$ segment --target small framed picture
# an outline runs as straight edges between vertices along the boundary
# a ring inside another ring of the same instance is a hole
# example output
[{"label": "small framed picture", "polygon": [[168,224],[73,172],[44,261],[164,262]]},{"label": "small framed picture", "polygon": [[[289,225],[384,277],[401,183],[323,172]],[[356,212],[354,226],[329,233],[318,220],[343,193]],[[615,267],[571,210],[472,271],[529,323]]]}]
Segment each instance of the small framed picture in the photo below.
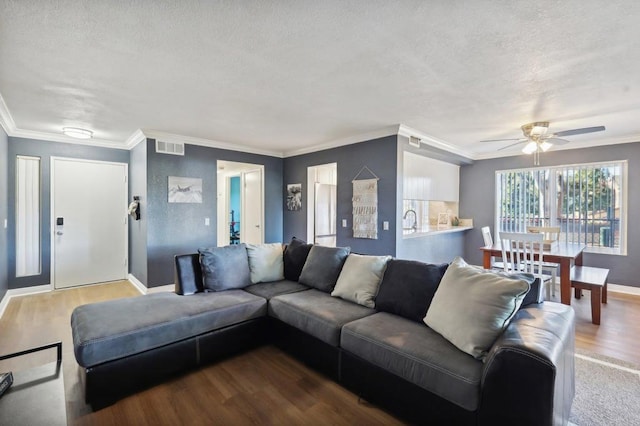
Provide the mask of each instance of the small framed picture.
[{"label": "small framed picture", "polygon": [[443,212],[445,213],[439,213],[438,215],[437,226],[440,228],[449,227],[450,225],[450,218],[449,213]]}]

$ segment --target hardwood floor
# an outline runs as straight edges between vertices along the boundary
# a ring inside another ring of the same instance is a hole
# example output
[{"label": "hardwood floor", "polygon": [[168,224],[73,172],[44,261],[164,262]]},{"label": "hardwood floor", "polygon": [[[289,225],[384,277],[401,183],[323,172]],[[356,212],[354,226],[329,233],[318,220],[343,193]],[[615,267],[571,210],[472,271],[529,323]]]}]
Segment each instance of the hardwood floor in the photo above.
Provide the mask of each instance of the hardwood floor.
[{"label": "hardwood floor", "polygon": [[[68,422],[76,425],[251,424],[402,424],[383,410],[358,400],[357,396],[274,347],[265,346],[189,373],[124,399],[109,407],[93,413],[84,401],[78,366],[73,354],[69,321],[72,310],[78,305],[116,298],[140,296],[139,291],[125,281],[12,298],[0,322],[0,355],[59,340],[63,341],[63,363]],[[609,292],[609,304],[603,305],[601,326],[591,324],[589,296],[572,301],[576,314],[576,348],[640,364],[640,341],[635,338],[640,330],[640,297]],[[55,356],[53,351],[1,362],[0,370],[20,370],[52,361]]]}]

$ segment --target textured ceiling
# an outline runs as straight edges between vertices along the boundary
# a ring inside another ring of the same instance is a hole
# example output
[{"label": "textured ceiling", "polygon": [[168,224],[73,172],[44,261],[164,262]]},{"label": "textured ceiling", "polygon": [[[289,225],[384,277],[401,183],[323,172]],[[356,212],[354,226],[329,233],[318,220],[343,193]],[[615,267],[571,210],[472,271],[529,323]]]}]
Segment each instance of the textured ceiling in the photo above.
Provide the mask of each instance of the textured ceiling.
[{"label": "textured ceiling", "polygon": [[250,149],[288,154],[402,123],[477,158],[491,156],[506,143],[478,143],[483,139],[519,137],[521,124],[548,119],[551,131],[605,125],[606,132],[569,137],[572,143],[562,148],[640,140],[640,1],[594,1],[296,1],[70,1],[0,0],[0,90],[14,130],[59,135],[64,125],[93,129],[96,139],[122,145],[138,128],[229,143]]}]

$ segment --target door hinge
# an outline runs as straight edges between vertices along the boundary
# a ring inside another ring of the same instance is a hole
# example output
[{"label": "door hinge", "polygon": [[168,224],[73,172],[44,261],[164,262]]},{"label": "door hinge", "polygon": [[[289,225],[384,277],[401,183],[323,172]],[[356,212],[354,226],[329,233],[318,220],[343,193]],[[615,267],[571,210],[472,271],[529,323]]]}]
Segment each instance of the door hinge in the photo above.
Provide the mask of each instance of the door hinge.
[{"label": "door hinge", "polygon": [[128,259],[126,257],[124,260],[124,264],[126,267],[128,263]]}]

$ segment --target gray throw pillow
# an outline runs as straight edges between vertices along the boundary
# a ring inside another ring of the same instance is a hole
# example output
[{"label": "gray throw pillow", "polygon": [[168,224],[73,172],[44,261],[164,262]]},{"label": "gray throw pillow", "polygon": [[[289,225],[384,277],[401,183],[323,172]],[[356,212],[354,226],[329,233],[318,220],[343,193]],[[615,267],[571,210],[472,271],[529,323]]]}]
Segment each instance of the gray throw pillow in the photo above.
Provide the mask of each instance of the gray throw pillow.
[{"label": "gray throw pillow", "polygon": [[219,291],[231,289],[243,288],[251,284],[250,273],[247,251],[245,244],[240,244],[221,247],[198,249],[205,291]]},{"label": "gray throw pillow", "polygon": [[247,244],[247,253],[249,262],[251,281],[253,283],[280,281],[284,279],[283,247],[281,243],[268,243],[264,244]]},{"label": "gray throw pillow", "polygon": [[425,323],[461,350],[479,359],[483,359],[495,341],[507,326],[519,308],[530,287],[525,280],[509,277],[487,270],[467,264],[462,258],[458,257],[449,266],[442,279],[424,319]]},{"label": "gray throw pillow", "polygon": [[308,255],[298,281],[302,284],[315,288],[321,291],[329,293],[333,290],[346,258],[350,252],[350,247],[329,247],[314,245],[311,249]]},{"label": "gray throw pillow", "polygon": [[392,256],[381,256],[361,255],[352,253],[348,255],[331,296],[338,297],[371,308],[375,307],[374,300],[377,294],[387,263]]}]

